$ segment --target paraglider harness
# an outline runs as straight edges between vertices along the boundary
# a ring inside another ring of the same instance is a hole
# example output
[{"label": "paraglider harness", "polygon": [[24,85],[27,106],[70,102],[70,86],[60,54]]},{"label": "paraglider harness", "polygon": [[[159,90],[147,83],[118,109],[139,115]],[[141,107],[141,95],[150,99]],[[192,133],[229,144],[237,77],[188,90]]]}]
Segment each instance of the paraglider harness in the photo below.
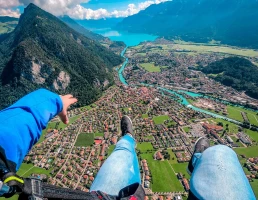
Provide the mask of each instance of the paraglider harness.
[{"label": "paraglider harness", "polygon": [[[0,181],[0,197],[2,196],[8,198],[15,194],[19,194],[19,200],[35,200],[52,199],[59,200],[57,199],[72,200],[85,200],[83,199],[92,200],[140,200],[144,199],[144,191],[141,185],[133,186],[133,185],[129,187],[124,189],[122,193],[117,196],[111,196],[99,191],[93,192],[84,192],[79,190],[75,190],[67,188],[63,188],[48,184],[44,182],[40,179],[35,177],[26,178],[22,178],[18,176],[14,173],[8,173],[1,179],[5,181]],[[131,195],[127,192],[131,192],[134,186],[134,194]]]},{"label": "paraglider harness", "polygon": [[111,196],[99,191],[93,192],[84,192],[79,190],[75,190],[67,188],[63,188],[48,184],[49,183],[44,182],[39,178],[35,177],[25,178],[20,177],[15,173],[11,171],[15,171],[14,165],[6,159],[4,155],[0,153],[0,197],[4,197],[8,198],[13,196],[15,194],[19,194],[19,200],[38,200],[49,199],[56,200],[61,199],[68,200],[85,200],[83,199],[92,200],[142,200],[145,196],[145,192],[140,184],[133,184],[124,188],[120,191],[118,196]]}]

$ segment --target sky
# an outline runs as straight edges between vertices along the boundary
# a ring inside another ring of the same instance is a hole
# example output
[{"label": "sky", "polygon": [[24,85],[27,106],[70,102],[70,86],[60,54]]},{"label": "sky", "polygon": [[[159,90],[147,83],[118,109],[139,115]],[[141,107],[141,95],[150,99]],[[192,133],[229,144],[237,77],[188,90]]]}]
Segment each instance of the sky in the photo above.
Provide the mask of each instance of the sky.
[{"label": "sky", "polygon": [[67,15],[74,19],[98,19],[116,17],[125,17],[136,14],[141,11],[153,4],[157,4],[171,0],[0,0],[0,16],[7,16],[18,17],[22,14],[23,10],[29,3],[33,3],[38,6],[47,11],[57,16]]}]

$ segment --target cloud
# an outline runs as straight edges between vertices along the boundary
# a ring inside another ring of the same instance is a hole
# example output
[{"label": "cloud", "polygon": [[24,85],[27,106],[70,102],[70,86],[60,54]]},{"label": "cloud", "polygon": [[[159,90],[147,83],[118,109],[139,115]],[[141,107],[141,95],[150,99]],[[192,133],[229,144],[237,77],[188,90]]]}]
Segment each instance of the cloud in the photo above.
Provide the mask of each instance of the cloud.
[{"label": "cloud", "polygon": [[88,9],[80,5],[76,5],[74,8],[67,10],[67,12],[63,13],[68,15],[72,18],[77,19],[99,19],[109,17],[110,14],[109,13],[106,9],[98,9],[96,10]]},{"label": "cloud", "polygon": [[1,11],[3,9],[8,9],[19,6],[20,5],[19,0],[0,0],[0,7]]},{"label": "cloud", "polygon": [[8,9],[0,8],[0,16],[8,16],[12,17],[19,18],[20,14],[20,13],[19,9],[14,10],[10,9]]},{"label": "cloud", "polygon": [[142,10],[146,9],[148,7],[153,4],[157,4],[171,0],[148,0],[144,2],[137,4],[129,4],[125,10],[114,10],[110,12],[103,8],[95,10],[90,9],[86,8],[81,5],[82,3],[86,3],[90,0],[0,0],[0,14],[4,15],[14,16],[18,16],[19,14],[18,10],[14,10],[17,6],[22,5],[26,6],[30,3],[34,3],[34,4],[51,13],[57,16],[68,15],[72,18],[77,19],[97,19],[114,17],[118,18],[119,17],[125,17],[136,14]]},{"label": "cloud", "polygon": [[81,4],[82,3],[86,3],[90,0],[19,0],[20,4],[27,6],[29,3],[33,3],[43,9],[57,16],[63,15],[67,13],[70,9],[74,9],[76,6]]},{"label": "cloud", "polygon": [[109,12],[105,9],[98,9],[96,10],[88,9],[80,5],[77,5],[71,9],[68,10],[66,14],[75,19],[97,19],[114,17],[118,18],[119,17],[127,17],[136,14],[142,10],[143,10],[150,6],[150,5],[157,4],[169,1],[171,0],[153,0],[151,1],[147,1],[137,4],[129,4],[126,10],[116,10]]}]

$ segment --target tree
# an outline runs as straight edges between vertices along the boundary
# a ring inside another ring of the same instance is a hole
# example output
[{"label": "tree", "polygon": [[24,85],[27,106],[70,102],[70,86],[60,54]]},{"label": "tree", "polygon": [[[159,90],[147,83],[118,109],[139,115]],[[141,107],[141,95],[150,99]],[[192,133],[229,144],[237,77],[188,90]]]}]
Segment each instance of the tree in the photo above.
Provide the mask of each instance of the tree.
[{"label": "tree", "polygon": [[223,122],[218,122],[217,124],[218,126],[222,126],[223,128]]}]

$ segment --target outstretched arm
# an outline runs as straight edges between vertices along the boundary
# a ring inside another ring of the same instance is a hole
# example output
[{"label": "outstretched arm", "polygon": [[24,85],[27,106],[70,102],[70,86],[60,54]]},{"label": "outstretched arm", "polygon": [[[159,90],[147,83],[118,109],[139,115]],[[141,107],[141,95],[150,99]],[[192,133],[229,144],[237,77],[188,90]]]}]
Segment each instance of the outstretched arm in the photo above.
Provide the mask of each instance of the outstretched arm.
[{"label": "outstretched arm", "polygon": [[58,114],[64,123],[68,124],[67,109],[69,106],[77,101],[77,99],[73,98],[72,95],[61,96],[44,89],[40,89],[27,95],[11,106],[1,111],[0,112],[0,159],[7,167],[10,171],[15,172],[18,170],[24,158],[29,151],[32,147],[39,139],[41,135],[43,129],[45,129],[49,121]]}]

